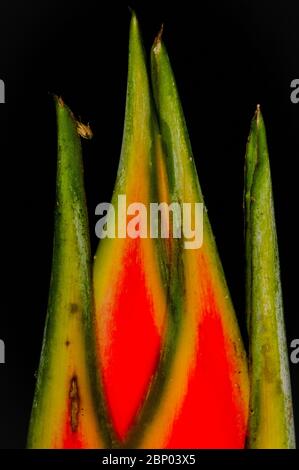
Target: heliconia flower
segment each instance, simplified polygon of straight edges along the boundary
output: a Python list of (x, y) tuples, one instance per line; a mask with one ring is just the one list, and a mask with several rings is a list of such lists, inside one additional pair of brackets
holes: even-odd
[[(157, 161), (156, 156), (159, 143), (154, 132), (154, 120), (150, 90), (143, 48), (137, 19), (133, 12), (130, 29), (127, 95), (123, 141), (117, 178), (107, 219), (107, 226), (116, 230), (113, 234), (101, 239), (96, 253), (94, 265), (95, 324), (97, 343), (98, 370), (100, 375), (108, 411), (111, 419), (115, 448), (124, 443), (131, 428), (137, 420), (144, 401), (152, 384), (160, 361), (161, 347), (165, 333), (167, 304), (166, 300), (164, 250), (159, 250), (160, 240), (156, 238), (151, 238), (149, 233), (144, 237), (140, 235), (141, 221), (138, 214), (131, 213), (127, 218), (126, 210), (131, 204), (142, 203), (149, 214), (149, 204), (158, 200), (156, 174)], [(134, 228), (135, 237), (128, 236), (127, 224)]]
[(246, 296), (250, 354), (250, 374), (251, 384), (248, 447), (253, 448), (295, 448), (295, 442), (291, 390), (289, 372), (287, 346), (285, 332), (279, 261), (270, 169), (265, 127), (259, 105), (252, 122), (246, 153), (245, 166), (245, 186), (244, 197), (245, 201), (246, 241)]
[[(186, 249), (183, 239), (173, 239), (170, 246), (169, 305), (167, 332), (163, 346), (162, 361), (165, 365), (160, 382), (159, 399), (151, 413), (144, 410), (147, 425), (137, 429), (128, 445), (137, 445), (142, 448), (244, 448), (247, 427), (249, 391), (247, 363), (240, 333), (207, 215), (204, 210), (203, 231), (203, 243), (200, 248)], [(153, 88), (163, 145), (166, 155), (164, 177), (158, 179), (171, 202), (186, 203), (202, 203), (203, 200), (184, 117), (166, 49), (159, 34), (154, 44), (151, 57)], [(193, 212), (192, 227), (195, 222)]]
[(101, 448), (107, 445), (105, 434), (100, 428), (97, 409), (102, 408), (89, 371), (94, 368), (89, 350), (92, 349), (92, 289), (89, 239), (87, 213), (84, 189), (83, 173), (80, 138), (77, 132), (77, 124), (70, 110), (60, 98), (56, 98), (58, 137), (58, 157), (57, 172), (55, 229), (52, 272), (46, 325), (29, 430), (28, 441), (28, 448)]

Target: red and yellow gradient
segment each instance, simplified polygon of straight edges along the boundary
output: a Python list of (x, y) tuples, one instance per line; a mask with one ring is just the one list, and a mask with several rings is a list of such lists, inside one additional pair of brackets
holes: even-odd
[[(204, 219), (203, 245), (200, 249), (192, 250), (184, 249), (182, 244), (173, 242), (170, 257), (177, 262), (170, 270), (170, 290), (175, 301), (170, 315), (175, 315), (175, 321), (170, 318), (168, 329), (171, 355), (163, 391), (152, 418), (144, 429), (142, 437), (136, 440), (140, 448), (244, 448), (247, 426), (249, 389), (246, 357), (239, 330), (206, 212)], [(159, 36), (152, 50), (152, 75), (154, 92), (161, 128), (162, 139), (167, 156), (165, 162), (169, 184), (169, 197), (171, 201), (192, 202), (203, 202), (183, 114), (166, 50)], [(161, 182), (165, 188), (166, 178)]]
[(224, 297), (223, 286), (215, 281), (215, 267), (204, 252), (195, 257), (191, 252), (186, 254), (185, 283), (185, 301), (182, 308), (182, 317), (172, 364), (168, 373), (168, 378), (164, 392), (155, 412), (155, 416), (146, 428), (143, 439), (139, 443), (140, 448), (243, 448), (245, 443), (248, 409), (248, 387), (247, 370), (243, 351), (235, 321), (229, 319), (230, 311), (229, 299)]
[[(108, 410), (117, 440), (121, 443), (125, 441), (128, 431), (135, 421), (153, 380), (159, 363), (166, 323), (166, 302), (163, 281), (163, 253), (158, 253), (156, 240), (149, 237), (133, 239), (127, 236), (124, 238), (106, 238), (100, 241), (94, 264), (94, 285), (96, 312), (95, 322), (99, 368)], [(128, 84), (124, 136), (121, 156), (117, 179), (112, 200), (117, 221), (122, 216), (118, 208), (118, 195), (126, 195), (127, 206), (134, 202), (143, 203), (149, 211), (149, 203), (157, 200), (154, 192), (155, 138), (153, 131), (153, 120), (149, 86), (140, 35), (136, 18), (133, 13), (130, 32)], [(125, 223), (130, 221), (129, 216)]]
[(207, 216), (204, 215), (204, 241), (201, 249), (185, 249), (183, 239), (159, 240), (149, 236), (132, 238), (126, 233), (118, 233), (130, 220), (118, 205), (120, 195), (126, 195), (126, 206), (138, 202), (149, 208), (150, 202), (203, 202), (183, 116), (167, 54), (159, 38), (155, 44), (152, 55), (152, 77), (161, 130), (160, 136), (154, 114), (140, 34), (136, 18), (133, 13), (130, 31), (129, 66), (125, 123), (122, 151), (112, 202), (115, 211), (107, 215), (116, 219), (116, 238), (103, 238), (95, 255), (93, 283), (95, 307), (93, 311), (87, 218), (80, 144), (73, 115), (61, 100), (57, 99), (58, 137), (57, 205), (52, 276), (47, 321), (27, 446), (34, 448), (95, 448), (130, 447), (153, 448), (243, 448), (245, 443), (248, 409), (248, 380), (246, 359), (238, 327)]

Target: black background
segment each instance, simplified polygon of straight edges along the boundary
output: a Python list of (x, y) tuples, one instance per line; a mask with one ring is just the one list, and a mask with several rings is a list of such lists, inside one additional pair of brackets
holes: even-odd
[[(6, 344), (6, 365), (0, 365), (0, 448), (24, 448), (44, 327), (51, 265), (56, 161), (56, 133), (55, 112), (50, 92), (60, 94), (75, 113), (85, 122), (89, 121), (94, 132), (94, 139), (83, 144), (87, 196), (89, 208), (93, 252), (98, 244), (93, 230), (96, 220), (94, 209), (99, 202), (110, 201), (116, 174), (121, 144), (126, 88), (128, 35), (130, 16), (127, 2), (77, 1), (0, 1), (0, 77), (6, 84), (6, 104), (0, 105), (1, 209), (1, 286), (0, 337)], [(236, 0), (200, 2), (165, 2), (152, 0), (128, 2), (138, 14), (147, 52), (160, 26), (164, 22), (164, 37), (175, 73), (185, 113), (199, 175), (214, 232), (233, 299), (244, 335), (244, 260), (242, 200), (244, 153), (250, 122), (257, 103), (261, 104), (267, 128), (275, 199), (288, 343), (299, 336), (298, 277), (298, 200), (299, 106), (290, 102), (290, 82), (299, 76), (299, 4), (297, 0), (291, 1)], [(291, 365), (297, 434), (299, 429), (299, 365)]]

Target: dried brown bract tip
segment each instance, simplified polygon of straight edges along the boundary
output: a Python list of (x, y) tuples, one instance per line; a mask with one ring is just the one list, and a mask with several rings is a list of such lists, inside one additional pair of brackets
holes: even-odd
[(93, 137), (93, 133), (89, 124), (90, 123), (84, 124), (78, 120), (76, 124), (77, 126), (77, 132), (81, 137), (89, 140), (90, 139)]

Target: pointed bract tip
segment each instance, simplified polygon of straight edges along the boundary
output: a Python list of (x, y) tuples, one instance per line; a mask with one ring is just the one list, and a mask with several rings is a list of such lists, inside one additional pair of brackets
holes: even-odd
[(136, 13), (134, 9), (129, 6), (130, 7), (128, 7), (131, 14), (131, 26), (136, 26), (134, 27), (138, 28), (138, 21)]
[(254, 118), (258, 121), (259, 118), (261, 114), (260, 104), (257, 104), (255, 113)]
[(261, 124), (263, 121), (262, 113), (261, 112), (261, 108), (260, 104), (257, 104), (256, 111), (255, 110), (254, 120), (256, 121), (257, 125)]
[(55, 101), (57, 111), (64, 109), (64, 113), (65, 112), (69, 113), (70, 117), (74, 120), (76, 120), (74, 115), (70, 108), (65, 103), (61, 96), (59, 96), (55, 94), (53, 94), (53, 97)]
[(161, 27), (156, 37), (155, 38), (152, 49), (154, 53), (157, 53), (160, 49), (161, 46), (163, 33), (164, 29), (164, 25), (162, 22)]
[(159, 31), (158, 34), (155, 39), (155, 43), (161, 42), (164, 29), (164, 23), (162, 23)]
[(57, 105), (61, 106), (59, 107), (64, 107), (65, 104), (61, 96), (55, 95), (55, 94), (53, 95), (55, 102), (56, 100)]
[(142, 40), (140, 28), (138, 19), (136, 14), (134, 10), (130, 9), (132, 14), (130, 24), (130, 41), (134, 42), (133, 43), (137, 40), (139, 41), (137, 42), (142, 42)]

